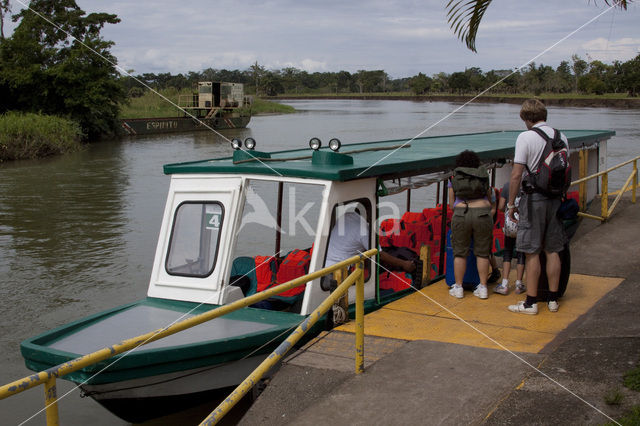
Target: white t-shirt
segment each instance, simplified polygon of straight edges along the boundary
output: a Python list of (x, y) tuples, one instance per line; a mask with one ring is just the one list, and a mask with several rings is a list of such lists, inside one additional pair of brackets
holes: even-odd
[(330, 266), (369, 249), (369, 232), (367, 223), (364, 218), (357, 213), (353, 212), (347, 212), (336, 220), (336, 222), (330, 234), (327, 255), (325, 263), (325, 267)]
[[(522, 164), (526, 165), (533, 173), (535, 170), (540, 160), (546, 144), (545, 140), (533, 130), (530, 130), (520, 133), (516, 141), (514, 163)], [(552, 128), (545, 122), (539, 122), (532, 127), (540, 127), (549, 137), (553, 137), (554, 133)], [(568, 141), (565, 135), (561, 133), (561, 138), (568, 147)], [(526, 175), (527, 171), (525, 170), (524, 174)]]

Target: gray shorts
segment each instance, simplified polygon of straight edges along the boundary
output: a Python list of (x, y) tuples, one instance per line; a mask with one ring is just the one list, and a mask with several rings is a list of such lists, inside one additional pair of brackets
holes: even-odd
[(549, 199), (540, 194), (535, 193), (533, 194), (523, 194), (518, 207), (519, 217), (518, 228), (516, 240), (516, 250), (529, 254), (536, 254), (542, 251), (553, 253), (562, 251), (567, 240), (561, 220), (556, 215), (558, 209), (561, 203), (561, 199)]

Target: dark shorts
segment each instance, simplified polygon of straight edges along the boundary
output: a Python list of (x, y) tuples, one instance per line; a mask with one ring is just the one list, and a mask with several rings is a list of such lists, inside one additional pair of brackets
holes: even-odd
[(467, 257), (472, 237), (474, 244), (474, 254), (478, 257), (488, 258), (491, 253), (491, 248), (493, 236), (493, 220), (490, 207), (483, 207), (467, 208), (464, 206), (457, 206), (454, 210), (452, 221), (452, 236), (451, 234), (453, 253), (455, 257)]
[[(511, 237), (505, 236), (504, 243), (503, 262), (510, 262), (513, 257), (513, 252), (516, 246), (516, 237)], [(517, 263), (524, 265), (525, 263), (525, 257), (524, 252), (516, 251)]]
[(562, 251), (566, 242), (566, 238), (562, 223), (556, 215), (558, 209), (561, 203), (561, 199), (550, 199), (536, 193), (532, 194), (524, 194), (521, 199), (518, 207), (519, 215), (518, 228), (516, 242), (516, 249), (527, 254), (536, 254), (542, 251), (553, 253)]

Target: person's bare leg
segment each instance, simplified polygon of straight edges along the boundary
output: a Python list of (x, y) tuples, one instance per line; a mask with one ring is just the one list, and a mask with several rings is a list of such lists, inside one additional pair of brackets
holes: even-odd
[(489, 267), (490, 263), (489, 258), (487, 258), (477, 257), (476, 260), (480, 283), (481, 284), (486, 286), (489, 273)]
[(540, 273), (540, 263), (539, 254), (531, 254), (527, 253), (525, 262), (527, 291), (527, 296), (533, 297), (537, 297), (538, 284)]
[(559, 287), (559, 281), (561, 270), (561, 262), (560, 257), (558, 253), (552, 253), (546, 252), (546, 271), (548, 279), (549, 290), (553, 292), (557, 292)]
[(456, 256), (454, 259), (454, 277), (456, 283), (462, 285), (464, 277), (466, 271), (466, 267), (467, 259), (463, 257)]

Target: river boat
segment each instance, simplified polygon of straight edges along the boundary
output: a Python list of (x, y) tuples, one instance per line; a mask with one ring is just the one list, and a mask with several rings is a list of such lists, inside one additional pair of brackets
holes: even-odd
[(121, 134), (135, 136), (140, 135), (205, 130), (220, 130), (246, 127), (251, 119), (251, 97), (245, 96), (243, 84), (227, 82), (199, 82), (197, 91), (188, 95), (179, 95), (178, 100), (178, 107), (185, 113), (181, 116), (169, 117), (121, 119)]
[[(120, 341), (166, 326), (176, 321), (234, 301), (267, 287), (324, 267), (330, 235), (339, 217), (347, 211), (358, 211), (367, 224), (370, 248), (385, 246), (385, 238), (396, 236), (417, 251), (430, 244), (432, 256), (428, 260), (421, 258), (423, 274), (403, 275), (394, 280), (372, 261), (365, 266), (365, 310), (372, 311), (412, 291), (408, 284), (427, 285), (426, 270), (432, 278), (444, 274), (445, 250), (441, 231), (447, 228), (446, 185), (441, 185), (452, 172), (456, 155), (464, 149), (473, 149), (490, 168), (495, 186), (508, 179), (517, 131), (490, 132), (342, 145), (335, 139), (330, 144), (336, 151), (321, 146), (318, 139), (311, 140), (312, 148), (267, 153), (246, 148), (235, 150), (232, 157), (164, 165), (164, 171), (171, 179), (146, 298), (80, 319), (23, 341), (20, 347), (27, 367), (35, 371), (44, 370)], [(326, 298), (330, 291), (319, 278), (308, 283), (297, 292), (284, 293), (258, 306), (248, 307), (62, 377), (80, 385), (83, 391), (122, 419), (138, 422), (202, 400), (213, 392), (238, 384)], [(569, 140), (572, 163), (577, 164), (580, 149), (596, 152), (588, 158), (589, 173), (605, 167), (607, 141), (616, 132), (593, 130), (563, 130)], [(433, 188), (440, 207), (428, 210), (435, 215), (423, 228), (410, 226), (416, 216), (429, 213), (409, 211), (388, 200), (406, 195), (407, 206), (411, 206), (410, 196)], [(388, 234), (384, 224), (400, 225)], [(432, 233), (421, 241), (420, 229)], [(244, 146), (253, 147), (256, 142), (248, 138)], [(352, 288), (348, 300), (356, 300)], [(443, 212), (438, 223), (437, 209)]]

